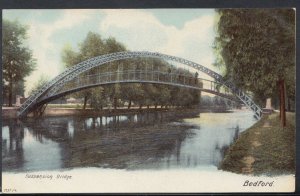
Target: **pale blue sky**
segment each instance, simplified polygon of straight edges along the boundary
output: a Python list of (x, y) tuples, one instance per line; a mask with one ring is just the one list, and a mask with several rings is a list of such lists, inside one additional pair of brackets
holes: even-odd
[(66, 44), (70, 44), (74, 49), (78, 49), (78, 44), (84, 39), (89, 31), (99, 33), (103, 38), (114, 37), (125, 45), (131, 51), (145, 50), (173, 55), (188, 59), (194, 61), (217, 71), (211, 64), (214, 62), (212, 47), (213, 40), (215, 35), (214, 31), (215, 13), (214, 9), (121, 9), (115, 10), (109, 9), (87, 10), (37, 10), (30, 9), (26, 10), (3, 10), (3, 19), (17, 20), (21, 23), (29, 26), (28, 35), (28, 46), (33, 50), (33, 54), (37, 61), (37, 70), (26, 80), (26, 91), (28, 91), (39, 78), (42, 75), (46, 75), (52, 78), (59, 74), (64, 69), (61, 60), (61, 51)]
[(207, 15), (210, 15), (215, 12), (214, 11), (213, 9), (167, 9), (167, 12), (166, 9), (150, 9), (146, 10), (149, 11), (151, 13), (160, 20), (163, 24), (168, 25), (173, 25), (178, 28), (182, 28), (186, 21), (192, 20), (199, 17)]

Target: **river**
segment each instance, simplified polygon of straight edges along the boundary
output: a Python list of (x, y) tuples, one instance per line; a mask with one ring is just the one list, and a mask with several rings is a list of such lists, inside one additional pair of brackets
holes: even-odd
[(96, 167), (132, 170), (147, 169), (190, 168), (197, 167), (206, 168), (218, 166), (224, 155), (224, 149), (229, 146), (240, 133), (256, 122), (251, 111), (245, 110), (238, 110), (228, 113), (202, 113), (195, 111), (180, 115), (176, 112), (152, 113), (143, 113), (117, 116), (71, 117), (46, 117), (39, 119), (29, 119), (21, 121), (16, 119), (4, 120), (2, 126), (2, 169), (6, 172), (19, 172), (53, 170), (68, 168), (75, 168)]
[[(110, 117), (106, 116), (82, 117), (49, 117), (38, 119), (29, 119), (21, 121), (14, 119), (4, 120), (2, 126), (2, 187), (4, 192), (17, 193), (131, 193), (184, 192), (188, 193), (195, 192), (291, 192), (295, 190), (295, 175), (267, 176), (261, 176), (241, 175), (219, 170), (218, 166), (224, 155), (224, 151), (234, 140), (239, 134), (256, 122), (251, 111), (243, 110), (237, 110), (229, 113), (201, 113), (197, 111), (189, 111), (154, 113), (143, 113)], [(269, 183), (273, 186), (244, 186), (249, 183), (260, 182)]]

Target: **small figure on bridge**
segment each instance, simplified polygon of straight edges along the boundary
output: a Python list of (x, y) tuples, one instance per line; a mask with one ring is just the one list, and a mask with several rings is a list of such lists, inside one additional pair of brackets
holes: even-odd
[(170, 67), (168, 69), (168, 73), (167, 77), (169, 81), (173, 80), (169, 78), (173, 78), (171, 76), (171, 73), (172, 71)]
[(195, 84), (198, 84), (198, 72), (196, 72), (195, 75)]

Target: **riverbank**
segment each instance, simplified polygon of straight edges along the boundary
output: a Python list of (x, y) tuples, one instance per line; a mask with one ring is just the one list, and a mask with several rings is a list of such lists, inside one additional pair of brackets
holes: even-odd
[(224, 158), (220, 165), (220, 169), (237, 173), (258, 175), (265, 174), (269, 175), (286, 174), (295, 174), (295, 113), (287, 113), (287, 125), (284, 129), (280, 125), (279, 113), (274, 113), (270, 115), (263, 116), (261, 120), (247, 130), (240, 134), (237, 140), (226, 150)]
[[(110, 109), (106, 108), (102, 110), (97, 110), (89, 108), (85, 109), (78, 108), (74, 107), (55, 107), (50, 105), (50, 107), (48, 106), (43, 114), (44, 117), (57, 116), (92, 116), (96, 115), (101, 116), (110, 116), (123, 115), (140, 113), (147, 112), (155, 112), (160, 111), (158, 112), (177, 111), (187, 111), (187, 112), (191, 111), (195, 111), (195, 110), (203, 112), (214, 112), (218, 113), (223, 112), (230, 112), (225, 110), (217, 108), (205, 109), (207, 108), (201, 109), (197, 106), (194, 107), (196, 108), (179, 108), (175, 107), (163, 108), (157, 108), (151, 107), (149, 108), (145, 107), (141, 108), (137, 107), (133, 107), (129, 109), (127, 107), (115, 109)], [(2, 118), (17, 118), (17, 113), (18, 107), (2, 107)], [(30, 114), (29, 117), (32, 117), (32, 114)]]

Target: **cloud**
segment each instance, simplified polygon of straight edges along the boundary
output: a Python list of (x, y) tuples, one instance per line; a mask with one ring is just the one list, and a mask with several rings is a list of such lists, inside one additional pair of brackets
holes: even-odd
[[(188, 59), (201, 64), (213, 70), (218, 71), (212, 64), (214, 60), (212, 49), (212, 45), (214, 37), (213, 24), (214, 26), (214, 15), (205, 15), (189, 21), (184, 24), (183, 28), (179, 29), (172, 25), (164, 25), (155, 17), (150, 12), (146, 12), (142, 10), (125, 10), (106, 10), (103, 22), (99, 24), (99, 29), (102, 35), (106, 37), (112, 36), (121, 42), (125, 43), (129, 50), (146, 50), (160, 52)], [(207, 79), (210, 78), (205, 75), (201, 76)]]
[(27, 23), (30, 27), (28, 31), (28, 44), (33, 51), (33, 57), (37, 59), (37, 68), (30, 77), (26, 77), (26, 93), (31, 89), (36, 81), (43, 75), (49, 76), (51, 78), (55, 77), (61, 71), (59, 66), (61, 63), (59, 54), (61, 50), (61, 48), (51, 40), (51, 36), (52, 36), (59, 31), (65, 29), (70, 29), (75, 26), (81, 24), (89, 19), (89, 15), (91, 12), (87, 10), (62, 10), (62, 16), (51, 24), (46, 24), (39, 21), (38, 18), (35, 20), (31, 20)]
[[(168, 38), (168, 34), (165, 30), (166, 27), (160, 23), (158, 19), (156, 18), (150, 13), (138, 10), (104, 10), (105, 17), (100, 24), (100, 33), (106, 37), (112, 36), (121, 42), (125, 43), (127, 47), (131, 50), (149, 50), (156, 49), (162, 47)], [(175, 30), (175, 27), (168, 27), (174, 30)]]
[[(75, 30), (78, 34), (78, 29), (95, 30), (90, 28), (98, 25), (98, 30), (102, 37), (107, 38), (112, 36), (126, 45), (129, 50), (134, 51), (155, 51), (184, 58), (195, 62), (217, 71), (212, 65), (214, 58), (211, 46), (214, 38), (213, 23), (214, 25), (214, 14), (203, 15), (188, 21), (181, 28), (177, 28), (173, 25), (169, 24), (164, 24), (148, 10), (128, 9), (119, 9), (117, 10), (105, 9), (103, 10), (55, 10), (51, 13), (47, 12), (47, 14), (58, 14), (62, 17), (55, 17), (51, 20), (47, 20), (46, 23), (39, 20), (38, 13), (43, 14), (41, 11), (34, 11), (37, 15), (37, 17), (26, 22), (31, 27), (28, 31), (29, 38), (28, 43), (33, 52), (34, 57), (37, 59), (37, 70), (26, 80), (26, 92), (31, 89), (34, 83), (38, 80), (41, 75), (46, 75), (52, 78), (61, 73), (61, 50), (64, 44), (70, 40), (66, 34)], [(86, 34), (72, 39), (71, 41), (78, 44)], [(52, 41), (57, 40), (58, 36), (67, 37), (65, 42), (63, 38), (58, 41)], [(210, 79), (207, 75), (199, 73), (202, 78)], [(85, 34), (82, 30), (80, 33)], [(44, 19), (46, 17), (44, 12)]]

